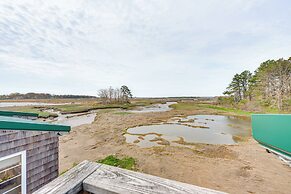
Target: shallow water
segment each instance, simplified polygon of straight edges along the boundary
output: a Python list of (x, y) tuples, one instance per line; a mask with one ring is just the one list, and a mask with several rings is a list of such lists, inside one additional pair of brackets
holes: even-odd
[[(192, 115), (194, 116), (190, 116), (186, 117), (183, 124), (189, 124), (189, 126), (197, 127), (201, 126), (203, 127), (207, 127), (212, 130), (219, 133), (224, 133), (239, 136), (250, 136), (251, 134), (251, 130), (250, 132), (251, 126), (251, 122), (247, 120), (241, 119), (237, 117), (232, 116), (212, 115)], [(194, 122), (188, 122), (186, 121), (194, 120)]]
[(58, 115), (52, 122), (54, 123), (71, 126), (71, 127), (75, 127), (80, 126), (84, 124), (90, 124), (94, 121), (96, 116), (96, 112), (91, 112), (83, 114), (78, 114), (80, 113), (74, 114), (62, 114), (58, 111), (50, 110), (46, 110), (49, 112), (54, 113)]
[(55, 123), (63, 124), (64, 125), (68, 125), (72, 127), (75, 127), (80, 126), (84, 124), (91, 124), (94, 120), (96, 116), (96, 113), (92, 113), (88, 114), (79, 116), (75, 116), (67, 118), (61, 117), (63, 118), (58, 119)]
[[(169, 123), (157, 125), (153, 125), (136, 127), (128, 129), (125, 136), (128, 143), (134, 143), (142, 147), (150, 147), (160, 145), (158, 141), (152, 141), (156, 138), (162, 138), (170, 143), (170, 145), (181, 144), (194, 143), (217, 144), (224, 144), (229, 145), (238, 143), (234, 140), (233, 136), (239, 136), (246, 137), (250, 136), (250, 128), (251, 126), (249, 121), (244, 120), (234, 117), (225, 116), (217, 115), (194, 115), (184, 118), (180, 118), (176, 117), (170, 120)], [(137, 138), (142, 136), (144, 140)], [(183, 138), (184, 142), (181, 142), (181, 138)], [(135, 141), (138, 139), (139, 142)]]
[[(153, 142), (149, 141), (152, 140), (157, 137), (159, 136), (152, 134), (151, 134), (144, 136), (138, 136), (141, 137), (145, 138), (143, 140), (138, 138), (137, 136), (128, 134), (123, 135), (125, 136), (128, 143), (133, 143), (139, 145), (141, 147), (147, 147), (158, 146), (157, 142)], [(133, 142), (137, 140), (140, 142)]]
[(138, 113), (156, 112), (163, 112), (172, 110), (172, 107), (171, 109), (170, 105), (178, 103), (176, 102), (167, 102), (164, 104), (156, 104), (148, 106), (142, 107), (140, 109), (136, 110), (129, 110), (129, 112)]

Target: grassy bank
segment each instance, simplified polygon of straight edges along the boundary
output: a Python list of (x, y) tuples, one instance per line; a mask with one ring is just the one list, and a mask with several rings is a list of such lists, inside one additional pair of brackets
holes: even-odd
[(3, 109), (0, 110), (4, 110), (11, 111), (23, 112), (30, 113), (34, 113), (38, 114), (40, 118), (46, 118), (53, 117), (57, 117), (58, 115), (54, 113), (50, 113), (42, 110), (40, 108), (28, 106), (23, 106), (25, 107), (7, 107)]
[(264, 107), (259, 110), (261, 111), (249, 111), (243, 110), (243, 108), (236, 107), (232, 107), (229, 105), (218, 105), (209, 103), (193, 102), (181, 102), (177, 103), (170, 106), (176, 110), (186, 111), (195, 110), (213, 110), (218, 112), (216, 113), (223, 113), (235, 115), (244, 116), (251, 116), (251, 114), (256, 114), (260, 113), (265, 114), (282, 114), (289, 113), (291, 112), (285, 111), (280, 111), (277, 109), (269, 107)]
[[(52, 105), (46, 106), (39, 106), (41, 107), (33, 106), (20, 106), (6, 107), (0, 108), (1, 110), (14, 111), (33, 113), (34, 113), (38, 114), (40, 118), (57, 117), (57, 114), (48, 112), (47, 113), (46, 109), (53, 109), (59, 111), (64, 114), (83, 113), (93, 110), (98, 110), (123, 109), (133, 109), (140, 106), (147, 106), (156, 103), (160, 103), (156, 100), (144, 100), (146, 99), (139, 100), (133, 99), (131, 103), (119, 104), (103, 104), (96, 100), (89, 99), (89, 100), (84, 99), (78, 100), (72, 100), (71, 102), (67, 100), (65, 102), (62, 98), (61, 101), (57, 99), (53, 99), (55, 100), (46, 101), (42, 100), (15, 100), (15, 102), (27, 102), (25, 101), (32, 102), (38, 102), (57, 103), (61, 102), (62, 103), (71, 103), (69, 104)], [(121, 114), (128, 114), (126, 113), (118, 113)]]
[(204, 104), (197, 102), (181, 102), (172, 105), (170, 106), (176, 110), (198, 110), (209, 109), (214, 110), (220, 112), (228, 113), (237, 115), (250, 116), (253, 112), (244, 111), (239, 109), (225, 107), (211, 104)]
[(240, 115), (244, 115), (249, 116), (255, 112), (244, 111), (244, 110), (232, 108), (219, 106), (215, 105), (203, 104), (198, 104), (198, 107), (203, 108), (211, 109), (219, 111), (231, 113)]
[(140, 106), (147, 106), (156, 102), (148, 100), (149, 101), (144, 100), (142, 101), (132, 101), (131, 103), (117, 104), (102, 104), (97, 102), (93, 103), (95, 102), (77, 104), (73, 104), (59, 105), (51, 106), (49, 107), (55, 109), (65, 114), (74, 113), (78, 113), (87, 112), (91, 110), (106, 109), (112, 109), (116, 108), (125, 109), (133, 109)]

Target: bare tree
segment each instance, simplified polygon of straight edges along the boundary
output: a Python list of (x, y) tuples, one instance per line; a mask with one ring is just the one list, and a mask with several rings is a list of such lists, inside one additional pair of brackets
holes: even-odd
[(129, 99), (133, 97), (132, 96), (131, 92), (127, 86), (123, 86), (120, 88), (112, 89), (114, 88), (110, 87), (107, 89), (101, 89), (98, 91), (98, 95), (100, 98), (102, 103), (106, 104), (113, 103), (130, 103)]

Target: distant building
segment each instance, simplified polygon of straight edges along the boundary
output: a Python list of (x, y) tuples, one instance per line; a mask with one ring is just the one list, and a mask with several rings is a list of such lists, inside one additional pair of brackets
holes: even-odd
[(59, 168), (58, 161), (59, 146), (58, 133), (63, 132), (70, 132), (70, 127), (68, 126), (56, 125), (29, 120), (37, 117), (37, 114), (24, 113), (14, 112), (0, 111), (0, 194), (17, 193), (31, 193), (58, 177), (58, 172)]

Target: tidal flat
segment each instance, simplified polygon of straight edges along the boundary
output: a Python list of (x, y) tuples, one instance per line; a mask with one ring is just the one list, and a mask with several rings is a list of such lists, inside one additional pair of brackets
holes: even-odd
[[(60, 137), (60, 173), (63, 172), (84, 160), (99, 161), (112, 155), (121, 158), (133, 158), (135, 162), (133, 170), (204, 187), (210, 188), (231, 193), (279, 193), (288, 193), (291, 182), (291, 168), (286, 165), (275, 156), (266, 152), (250, 135), (252, 129), (241, 130), (242, 126), (234, 123), (227, 123), (227, 126), (234, 129), (229, 133), (234, 132), (232, 140), (236, 142), (235, 144), (215, 144), (190, 142), (185, 138), (181, 138), (175, 139), (173, 144), (164, 141), (162, 135), (153, 133), (148, 136), (138, 135), (136, 139), (140, 142), (146, 139), (154, 145), (149, 147), (144, 147), (137, 145), (139, 143), (127, 143), (125, 135), (128, 129), (142, 126), (159, 125), (162, 123), (169, 123), (173, 122), (183, 126), (195, 123), (202, 130), (209, 130), (212, 126), (203, 124), (202, 122), (215, 125), (216, 118), (211, 118), (206, 115), (217, 115), (229, 117), (235, 116), (241, 119), (250, 122), (250, 113), (222, 108), (212, 104), (201, 103), (197, 102), (179, 102), (171, 105), (171, 110), (160, 112), (153, 112), (135, 113), (127, 111), (120, 107), (109, 107), (97, 110), (95, 117), (92, 122), (73, 127), (71, 132)], [(80, 107), (85, 107), (89, 109), (99, 103), (94, 100), (76, 100), (74, 101), (60, 101), (57, 103), (71, 103), (68, 105), (59, 105), (67, 108), (76, 110)], [(148, 100), (144, 99), (133, 102), (129, 107), (138, 106), (142, 107), (161, 103), (161, 101)], [(25, 107), (45, 113), (48, 109), (36, 107)], [(9, 110), (20, 110), (24, 107), (14, 107)], [(53, 108), (60, 111), (55, 104), (46, 108)], [(200, 121), (198, 115), (206, 116)], [(56, 103), (56, 101), (49, 101), (49, 103)], [(228, 131), (220, 131), (221, 127), (219, 133), (224, 133)], [(192, 126), (193, 131), (198, 129)]]
[[(172, 145), (161, 139), (161, 135), (152, 133), (147, 136), (139, 135), (136, 140), (136, 143), (127, 143), (124, 135), (127, 133), (127, 129), (142, 126), (156, 125), (164, 122), (168, 122), (171, 118), (184, 118), (193, 115), (214, 115), (237, 116), (244, 120), (249, 121), (250, 119), (248, 115), (235, 112), (202, 107), (195, 103), (190, 103), (192, 108), (188, 108), (182, 109), (183, 104), (173, 106), (179, 106), (178, 110), (174, 108), (171, 111), (124, 114), (120, 114), (120, 109), (114, 109), (98, 111), (95, 119), (93, 123), (76, 127), (67, 135), (60, 137), (60, 163), (61, 171), (71, 168), (74, 162), (78, 163), (84, 160), (98, 161), (112, 155), (119, 157), (119, 158), (128, 157), (134, 158), (136, 162), (134, 170), (162, 177), (231, 193), (277, 193), (278, 190), (282, 193), (288, 193), (291, 181), (291, 169), (277, 158), (275, 155), (269, 154), (249, 135), (244, 136), (245, 132), (250, 135), (252, 129), (247, 129), (240, 135), (238, 134), (232, 138), (237, 143), (233, 145), (225, 145), (198, 143), (190, 143), (183, 139), (176, 140), (176, 145)], [(147, 138), (153, 141), (148, 141), (154, 146), (146, 147), (137, 145), (138, 141), (142, 142)], [(233, 126), (229, 125), (239, 131), (241, 126)], [(158, 146), (155, 146), (158, 141)]]

